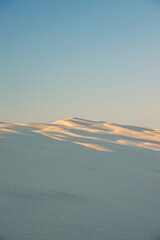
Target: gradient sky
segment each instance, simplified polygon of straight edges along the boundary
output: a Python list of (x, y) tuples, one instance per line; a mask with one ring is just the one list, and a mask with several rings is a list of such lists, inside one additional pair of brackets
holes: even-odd
[(75, 0), (0, 0), (0, 93), (0, 121), (9, 122), (50, 122), (69, 117), (79, 117), (88, 119), (127, 124), (141, 125), (160, 129), (160, 1), (152, 0), (83, 0), (79, 1)]

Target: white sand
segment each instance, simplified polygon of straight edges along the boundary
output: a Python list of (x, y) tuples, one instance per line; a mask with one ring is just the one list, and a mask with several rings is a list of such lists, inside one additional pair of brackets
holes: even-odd
[(75, 118), (65, 119), (51, 124), (30, 123), (18, 124), (0, 123), (0, 240), (103, 240), (156, 240), (160, 235), (160, 130), (140, 127), (98, 122)]

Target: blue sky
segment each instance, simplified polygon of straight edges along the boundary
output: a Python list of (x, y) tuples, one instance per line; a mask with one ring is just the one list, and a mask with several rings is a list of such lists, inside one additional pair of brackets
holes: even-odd
[(160, 2), (155, 0), (120, 0), (111, 1), (83, 0), (79, 1), (49, 0), (4, 0), (0, 0), (0, 72), (0, 105), (1, 121), (14, 122), (25, 122), (29, 121), (50, 122), (69, 117), (78, 117), (117, 123), (141, 125), (160, 128), (160, 113), (159, 109), (160, 101), (160, 30)]

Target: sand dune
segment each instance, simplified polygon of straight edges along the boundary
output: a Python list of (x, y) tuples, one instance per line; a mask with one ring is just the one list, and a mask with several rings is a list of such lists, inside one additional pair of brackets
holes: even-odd
[[(92, 145), (92, 149), (95, 144), (95, 149), (108, 149), (107, 143), (111, 143), (113, 145), (117, 144), (132, 147), (132, 146), (142, 148), (150, 149), (154, 151), (160, 151), (160, 133), (158, 129), (152, 129), (134, 126), (119, 125), (110, 123), (98, 122), (75, 118), (67, 118), (69, 119), (56, 121), (55, 123), (49, 124), (32, 123), (16, 124), (0, 124), (0, 132), (2, 136), (4, 132), (5, 133), (19, 133), (23, 134), (23, 128), (18, 127), (31, 127), (29, 131), (41, 134), (44, 136), (61, 141), (67, 141), (88, 147)], [(114, 137), (114, 141), (112, 140)], [(89, 140), (89, 142), (86, 141)], [(112, 151), (112, 149), (109, 150)]]
[(92, 121), (78, 118), (70, 118), (49, 124), (41, 123), (0, 123), (0, 238), (7, 240), (27, 240), (31, 239), (38, 240), (76, 240), (89, 240), (102, 240), (107, 239), (111, 240), (124, 239), (128, 240), (156, 239), (160, 234), (160, 193), (159, 189), (160, 177), (160, 130), (143, 127)]

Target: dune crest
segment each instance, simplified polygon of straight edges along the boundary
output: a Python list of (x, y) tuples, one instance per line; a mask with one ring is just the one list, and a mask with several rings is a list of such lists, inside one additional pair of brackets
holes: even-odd
[(57, 121), (50, 124), (36, 123), (18, 123), (14, 124), (4, 123), (0, 123), (0, 134), (1, 138), (5, 133), (5, 137), (8, 134), (25, 134), (31, 132), (37, 133), (55, 140), (69, 142), (76, 144), (82, 145), (86, 147), (101, 151), (115, 151), (115, 146), (119, 145), (120, 146), (122, 145), (131, 148), (133, 147), (147, 149), (155, 151), (160, 151), (160, 130), (135, 126), (125, 125), (120, 125), (111, 123), (107, 123), (100, 121), (95, 121), (87, 120), (79, 118), (69, 118)]

